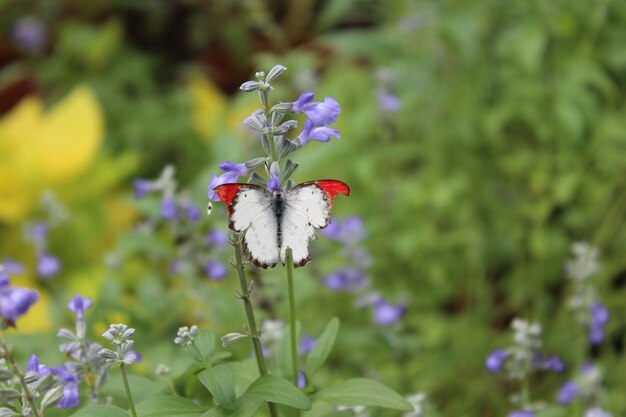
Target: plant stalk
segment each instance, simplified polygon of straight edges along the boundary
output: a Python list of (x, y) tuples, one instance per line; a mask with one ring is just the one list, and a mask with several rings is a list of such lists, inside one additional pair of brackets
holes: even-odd
[(285, 254), (286, 260), (287, 277), (288, 283), (289, 305), (290, 336), (291, 342), (291, 354), (293, 373), (293, 381), (295, 386), (298, 387), (298, 360), (297, 337), (295, 310), (295, 301), (293, 279), (293, 267), (294, 269), (292, 249), (288, 247)]
[[(243, 263), (243, 254), (241, 242), (241, 237), (234, 234), (232, 238), (235, 255), (235, 264), (240, 285), (241, 293), (239, 297), (243, 302), (249, 330), (258, 367), (261, 376), (267, 375), (267, 369), (260, 341), (260, 335), (257, 328), (253, 310), (250, 300), (250, 290), (248, 285)], [(268, 402), (268, 406), (272, 417), (278, 416), (276, 407), (274, 403)]]
[(38, 410), (36, 406), (35, 401), (29, 388), (27, 383), (26, 383), (24, 374), (15, 360), (11, 351), (8, 345), (0, 337), (0, 349), (2, 354), (1, 356), (7, 359), (11, 365), (15, 374), (17, 375), (19, 379), (25, 394), (26, 399), (30, 406), (34, 417), (42, 417)]
[(125, 389), (128, 401), (131, 414), (133, 417), (137, 417), (137, 414), (134, 405), (128, 381), (125, 369), (125, 364), (122, 363), (120, 366), (121, 371)]

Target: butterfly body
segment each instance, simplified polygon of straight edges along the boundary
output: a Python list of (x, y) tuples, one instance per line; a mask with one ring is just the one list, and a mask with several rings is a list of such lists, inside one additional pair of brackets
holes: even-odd
[(235, 183), (220, 185), (214, 189), (220, 200), (226, 203), (229, 217), (229, 226), (233, 231), (241, 233), (244, 247), (254, 265), (264, 268), (274, 267), (278, 262), (285, 263), (285, 254), (287, 247), (292, 249), (294, 264), (303, 267), (310, 259), (308, 249), (308, 241), (315, 238), (315, 229), (321, 229), (329, 224), (333, 198), (339, 193), (349, 195), (349, 187), (341, 181), (331, 180), (317, 180), (303, 183), (285, 191), (279, 189), (272, 193), (266, 189), (255, 185)]

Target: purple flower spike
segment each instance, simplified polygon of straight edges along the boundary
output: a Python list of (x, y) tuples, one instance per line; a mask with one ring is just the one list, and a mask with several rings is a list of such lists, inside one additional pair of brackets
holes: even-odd
[(316, 127), (328, 126), (336, 122), (341, 109), (336, 100), (331, 97), (326, 97), (324, 102), (312, 102), (314, 95), (312, 92), (304, 92), (292, 105), (292, 110), (296, 113), (304, 113), (312, 124)]
[(165, 196), (162, 200), (161, 205), (161, 216), (164, 220), (169, 221), (177, 220), (178, 211), (175, 202), (173, 198)]
[(152, 181), (144, 179), (135, 179), (133, 182), (135, 190), (134, 197), (139, 200), (140, 199), (144, 197), (144, 195), (152, 190), (153, 185)]
[(507, 358), (508, 354), (506, 350), (502, 349), (495, 349), (490, 353), (485, 362), (485, 366), (490, 373), (496, 373), (500, 371), (503, 365)]
[(331, 137), (340, 138), (340, 134), (338, 130), (327, 127), (315, 127), (313, 123), (308, 119), (304, 124), (302, 131), (298, 137), (297, 141), (300, 147), (306, 146), (311, 140), (315, 140), (321, 142), (329, 142)]
[(210, 183), (208, 187), (208, 198), (213, 201), (220, 201), (217, 195), (214, 190), (214, 188), (220, 185), (224, 184), (237, 182), (239, 176), (237, 172), (226, 172), (218, 177), (213, 173)]
[(228, 172), (237, 173), (238, 176), (243, 176), (247, 175), (248, 171), (248, 168), (247, 168), (245, 163), (237, 164), (233, 162), (227, 161), (225, 161), (219, 164), (219, 168), (223, 171)]
[(92, 306), (92, 301), (89, 297), (84, 297), (78, 294), (75, 294), (68, 304), (68, 309), (76, 315), (77, 319), (82, 320), (84, 317), (84, 312)]
[(590, 341), (592, 345), (598, 345), (602, 343), (604, 339), (605, 335), (605, 327), (610, 317), (610, 314), (608, 310), (605, 306), (598, 302), (593, 305), (591, 312), (591, 321), (589, 325), (589, 332), (588, 336)]
[(579, 388), (577, 384), (573, 381), (566, 381), (560, 388), (558, 393), (557, 400), (561, 405), (567, 405), (571, 403), (575, 399), (579, 392)]
[(211, 279), (215, 280), (219, 280), (224, 279), (227, 275), (227, 270), (226, 266), (219, 262), (213, 260), (209, 260), (205, 265), (205, 271), (207, 276)]
[(403, 317), (406, 312), (406, 306), (393, 304), (383, 299), (374, 304), (374, 318), (377, 324), (383, 326), (387, 326), (392, 324), (399, 320)]
[(532, 411), (528, 410), (515, 410), (517, 411), (513, 411), (506, 416), (508, 417), (535, 417), (535, 415)]
[(46, 253), (40, 253), (38, 257), (37, 269), (39, 278), (50, 278), (55, 276), (59, 272), (61, 268), (61, 264), (59, 259)]
[(8, 276), (0, 278), (0, 317), (12, 324), (21, 316), (25, 314), (29, 309), (39, 298), (38, 294), (34, 291), (25, 288), (17, 287), (10, 287)]

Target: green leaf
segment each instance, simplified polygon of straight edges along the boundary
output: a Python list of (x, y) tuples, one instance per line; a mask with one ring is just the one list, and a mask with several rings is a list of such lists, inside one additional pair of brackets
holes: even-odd
[(255, 399), (260, 399), (269, 402), (286, 405), (299, 409), (307, 410), (311, 408), (311, 403), (303, 393), (291, 383), (284, 379), (273, 375), (265, 375), (256, 380), (247, 390), (243, 397)]
[(234, 405), (236, 398), (235, 386), (232, 367), (228, 364), (224, 364), (207, 369), (201, 372), (198, 376), (198, 378), (202, 384), (206, 387), (213, 396), (216, 403), (228, 409), (234, 409)]
[(186, 398), (168, 395), (169, 396), (156, 396), (143, 401), (136, 406), (136, 411), (140, 417), (173, 417), (199, 415), (205, 411), (199, 407), (192, 401)]
[(553, 406), (537, 412), (537, 417), (562, 417), (568, 415), (567, 410), (563, 407), (555, 407)]
[(248, 398), (242, 397), (237, 400), (235, 410), (228, 410), (220, 406), (213, 408), (200, 417), (250, 417), (254, 416), (264, 403), (264, 401), (256, 398)]
[(95, 405), (93, 406), (88, 406), (84, 408), (79, 410), (71, 415), (71, 417), (128, 417), (131, 415), (123, 409), (113, 406), (109, 406)]
[[(128, 376), (128, 380), (133, 398), (137, 403), (156, 395), (165, 388), (165, 383), (161, 381), (155, 381), (140, 375), (130, 374)], [(111, 372), (102, 390), (103, 394), (112, 396), (123, 401), (127, 398), (122, 379), (121, 372), (117, 370), (112, 372)]]
[(199, 362), (206, 364), (210, 364), (210, 359), (215, 351), (216, 344), (215, 341), (215, 336), (210, 332), (205, 330), (201, 330), (195, 337), (193, 342), (193, 346), (188, 348), (188, 352), (191, 354), (192, 358)]
[(377, 381), (365, 379), (351, 379), (337, 384), (316, 394), (316, 399), (322, 400), (330, 403), (336, 405), (356, 406), (360, 405), (367, 406), (374, 406), (409, 411), (413, 410), (411, 404), (394, 391)]
[(323, 364), (327, 358), (334, 344), (339, 328), (339, 319), (335, 317), (330, 320), (330, 321), (315, 345), (307, 357), (305, 369), (307, 377), (311, 378)]

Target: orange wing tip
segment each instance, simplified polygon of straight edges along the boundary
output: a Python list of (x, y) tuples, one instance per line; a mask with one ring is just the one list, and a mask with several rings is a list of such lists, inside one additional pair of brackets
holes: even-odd
[(343, 194), (349, 197), (350, 193), (350, 187), (346, 184), (340, 181), (336, 180), (319, 180), (314, 183), (323, 190), (330, 199), (332, 199), (338, 194)]

